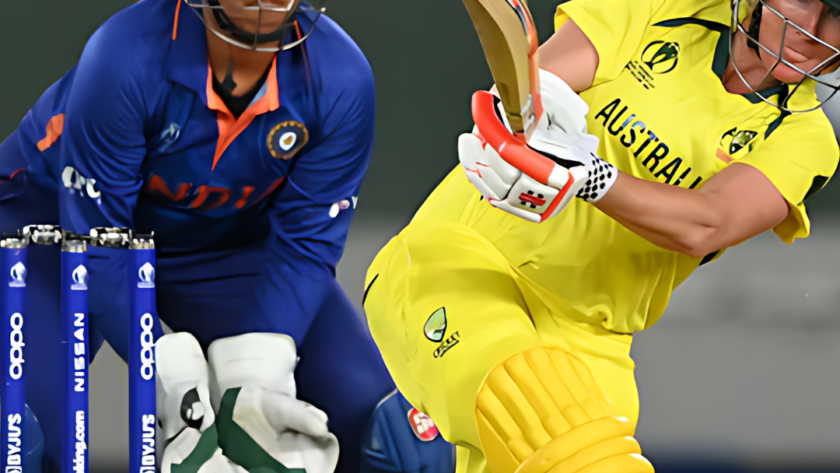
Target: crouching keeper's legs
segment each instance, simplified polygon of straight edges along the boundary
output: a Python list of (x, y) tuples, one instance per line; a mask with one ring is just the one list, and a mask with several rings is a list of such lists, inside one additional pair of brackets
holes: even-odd
[[(635, 412), (624, 412), (608, 401), (591, 370), (601, 373), (602, 380), (611, 374), (611, 361), (577, 357), (577, 344), (563, 342), (563, 337), (544, 337), (535, 327), (534, 316), (536, 299), (521, 287), (509, 263), (496, 248), (471, 229), (455, 224), (445, 224), (401, 233), (379, 254), (368, 273), (365, 305), (371, 332), (399, 389), (411, 403), (434, 420), (445, 439), (457, 445), (457, 473), (651, 473), (653, 469), (634, 438)], [(631, 369), (625, 385), (610, 384), (610, 396), (636, 397)]]

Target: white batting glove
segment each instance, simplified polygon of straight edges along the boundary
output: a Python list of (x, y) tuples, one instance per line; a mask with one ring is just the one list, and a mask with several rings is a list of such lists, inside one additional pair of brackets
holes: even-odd
[(509, 132), (500, 101), (486, 93), (478, 92), (473, 100), (473, 115), (477, 125), (474, 133), (461, 135), (459, 139), (459, 158), (469, 180), (493, 206), (533, 222), (542, 222), (558, 214), (575, 195), (591, 202), (599, 200), (614, 183), (618, 173), (615, 167), (597, 157), (598, 138), (586, 133), (586, 116), (589, 107), (567, 84), (551, 73), (540, 70), (542, 100), (544, 111), (526, 147)]

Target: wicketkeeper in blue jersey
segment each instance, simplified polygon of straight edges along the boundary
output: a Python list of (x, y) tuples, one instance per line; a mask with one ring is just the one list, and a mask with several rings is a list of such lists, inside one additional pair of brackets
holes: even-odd
[[(155, 234), (157, 246), (157, 307), (160, 318), (176, 333), (164, 336), (157, 326), (158, 405), (163, 472), (200, 460), (193, 471), (209, 472), (302, 469), (308, 472), (445, 472), (452, 469), (452, 452), (430, 423), (397, 394), (358, 315), (334, 278), (372, 150), (374, 123), (374, 81), (368, 61), (344, 31), (323, 13), (322, 5), (294, 0), (143, 0), (114, 15), (90, 39), (77, 65), (46, 92), (0, 147), (0, 231), (11, 231), (31, 223), (55, 223), (82, 235), (94, 227), (126, 227)], [(28, 402), (45, 436), (43, 471), (56, 472), (60, 453), (61, 366), (58, 253), (54, 247), (30, 251), (26, 357)], [(126, 252), (92, 247), (89, 266), (92, 350), (107, 340), (124, 359), (128, 349), (128, 277)], [(208, 448), (206, 440), (211, 433), (220, 439)]]

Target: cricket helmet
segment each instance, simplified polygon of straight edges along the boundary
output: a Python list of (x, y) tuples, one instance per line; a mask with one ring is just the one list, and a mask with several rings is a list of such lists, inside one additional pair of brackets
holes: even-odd
[[(781, 64), (803, 75), (803, 79), (799, 83), (789, 84), (788, 93), (780, 96), (779, 104), (770, 100), (770, 95), (757, 90), (747, 80), (737, 62), (733, 60), (734, 70), (743, 83), (757, 96), (763, 101), (789, 113), (800, 113), (814, 110), (819, 108), (840, 90), (840, 77), (834, 73), (840, 63), (840, 49), (827, 43), (788, 18), (782, 13), (768, 4), (767, 0), (732, 0), (732, 10), (730, 44), (730, 52), (735, 42), (736, 37), (740, 34), (745, 36), (749, 47), (757, 54), (764, 52), (776, 60), (774, 65), (770, 68), (762, 81), (770, 77), (774, 70)], [(806, 71), (782, 57), (785, 46), (785, 36), (794, 30), (809, 39), (827, 48), (831, 53), (829, 57), (811, 69)], [(825, 87), (827, 92), (826, 97), (815, 107), (800, 110), (790, 109), (790, 99), (808, 79)], [(762, 15), (775, 15), (784, 22), (781, 40), (777, 51), (761, 43), (759, 37)], [(834, 10), (840, 15), (840, 0), (819, 0)], [(749, 24), (745, 26), (746, 19), (749, 19)]]
[[(314, 29), (317, 21), (326, 9), (326, 0), (240, 0), (232, 1), (230, 6), (224, 6), (220, 0), (183, 0), (213, 34), (230, 44), (246, 49), (260, 51), (280, 51), (290, 49), (302, 43)], [(205, 14), (209, 10), (214, 21), (207, 21)]]

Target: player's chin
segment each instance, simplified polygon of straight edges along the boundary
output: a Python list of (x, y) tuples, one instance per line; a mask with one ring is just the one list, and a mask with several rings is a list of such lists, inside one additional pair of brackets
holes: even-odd
[[(772, 71), (772, 76), (778, 81), (785, 84), (796, 84), (801, 82), (805, 77), (805, 75), (797, 70), (783, 63), (779, 63)], [(802, 71), (806, 71), (813, 76), (817, 76), (821, 74), (821, 72), (816, 70), (820, 63), (817, 61), (809, 61), (801, 63), (791, 63), (797, 68)], [(825, 69), (823, 72), (827, 72)]]
[(235, 25), (243, 30), (253, 34), (269, 34), (278, 30), (284, 23), (288, 15), (288, 12), (269, 12), (263, 11), (261, 14), (253, 12), (243, 12), (239, 15), (228, 15)]
[(806, 77), (801, 73), (784, 64), (779, 64), (772, 72), (772, 76), (778, 81), (784, 84), (796, 84), (800, 82)]

